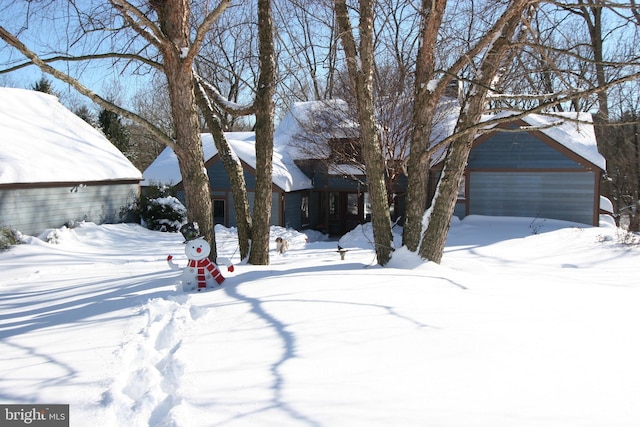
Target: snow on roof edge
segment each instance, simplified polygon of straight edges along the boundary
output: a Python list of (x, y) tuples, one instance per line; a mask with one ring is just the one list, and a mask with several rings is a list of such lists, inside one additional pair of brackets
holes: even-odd
[[(286, 154), (279, 151), (274, 147), (272, 182), (284, 191), (288, 192), (312, 188), (311, 180), (304, 174)], [(183, 181), (181, 176), (176, 155), (171, 148), (167, 147), (143, 173), (144, 180), (140, 183), (143, 187), (157, 183), (169, 185), (176, 185)], [(255, 135), (251, 132), (227, 132), (228, 141), (238, 158), (254, 169), (256, 168), (255, 149)], [(209, 161), (218, 153), (211, 135), (204, 132), (201, 136), (203, 147), (205, 163)]]

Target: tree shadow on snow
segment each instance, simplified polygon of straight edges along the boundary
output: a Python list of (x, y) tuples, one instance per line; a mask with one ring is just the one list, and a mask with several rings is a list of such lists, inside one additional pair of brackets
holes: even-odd
[[(130, 317), (129, 313), (117, 313), (140, 305), (152, 298), (164, 298), (175, 293), (174, 289), (159, 284), (169, 285), (175, 281), (175, 277), (167, 276), (167, 270), (118, 278), (97, 276), (101, 279), (82, 285), (76, 284), (64, 287), (53, 287), (49, 289), (26, 290), (0, 296), (0, 313), (12, 312), (9, 314), (0, 314), (0, 340), (4, 341), (9, 338), (31, 332), (68, 324), (96, 324), (111, 320)], [(49, 301), (45, 305), (42, 301)]]
[[(340, 263), (333, 265), (306, 266), (302, 268), (292, 268), (284, 270), (274, 270), (250, 271), (228, 278), (223, 285), (224, 292), (230, 297), (250, 305), (251, 311), (262, 319), (274, 329), (282, 343), (282, 352), (280, 357), (271, 364), (270, 371), (273, 377), (272, 389), (273, 397), (271, 405), (250, 412), (236, 415), (234, 419), (244, 418), (256, 413), (276, 409), (281, 410), (297, 421), (312, 426), (320, 426), (322, 423), (299, 411), (286, 401), (284, 390), (286, 379), (281, 369), (287, 361), (296, 358), (297, 340), (295, 334), (291, 332), (288, 324), (279, 319), (265, 308), (265, 304), (281, 302), (306, 302), (342, 304), (380, 309), (397, 318), (410, 323), (415, 327), (439, 329), (437, 326), (429, 325), (398, 312), (393, 306), (380, 304), (362, 302), (314, 299), (310, 300), (287, 298), (280, 298), (276, 295), (259, 298), (249, 296), (240, 292), (239, 288), (242, 284), (255, 281), (276, 280), (282, 277), (298, 276), (302, 278), (306, 276), (317, 276), (319, 272), (326, 276), (343, 276), (346, 271), (357, 271), (368, 266), (360, 263)], [(451, 282), (456, 286), (464, 290), (464, 286)], [(384, 273), (384, 269), (380, 268), (379, 272)]]

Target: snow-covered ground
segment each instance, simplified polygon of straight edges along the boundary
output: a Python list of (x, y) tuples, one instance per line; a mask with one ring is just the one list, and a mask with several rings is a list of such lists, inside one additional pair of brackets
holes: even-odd
[(182, 235), (153, 232), (131, 224), (97, 226), (90, 223), (56, 232), (55, 245), (29, 236), (26, 243), (0, 253), (0, 403), (69, 403), (72, 426), (528, 426), (640, 426), (640, 246), (625, 244), (624, 234), (616, 228), (595, 228), (542, 219), (489, 218), (476, 216), (453, 222), (442, 264), (422, 262), (400, 248), (386, 268), (376, 266), (365, 226), (344, 237), (340, 243), (349, 250), (343, 262), (336, 252), (336, 244), (275, 227), (272, 235), (290, 239), (292, 249), (283, 256), (272, 251), (270, 266), (253, 266), (239, 263), (233, 230), (217, 228), (218, 254), (233, 259), (235, 266), (220, 290), (187, 295), (175, 289), (180, 273), (170, 269), (165, 260), (170, 253), (178, 264), (185, 265)]

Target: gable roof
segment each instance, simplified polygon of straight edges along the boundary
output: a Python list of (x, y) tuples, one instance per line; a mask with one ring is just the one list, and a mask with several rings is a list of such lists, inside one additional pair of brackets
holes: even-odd
[[(531, 127), (529, 128), (523, 128), (523, 131), (537, 131), (542, 133), (574, 153), (588, 161), (603, 170), (606, 170), (606, 160), (598, 151), (594, 128), (591, 114), (582, 112), (569, 112), (565, 113), (529, 114), (520, 119)], [(518, 114), (509, 110), (495, 115), (487, 115), (483, 116), (482, 121), (487, 122), (497, 119), (506, 118)], [(491, 129), (497, 125), (488, 125), (486, 129)]]
[[(273, 183), (285, 191), (292, 191), (312, 188), (312, 181), (295, 165), (294, 160), (318, 159), (329, 157), (330, 149), (327, 141), (332, 138), (354, 138), (358, 136), (358, 126), (349, 116), (347, 103), (339, 98), (335, 100), (299, 102), (294, 103), (279, 124), (274, 135)], [(529, 114), (520, 120), (532, 127), (523, 129), (540, 131), (566, 148), (604, 170), (606, 166), (605, 159), (598, 151), (590, 113), (555, 113), (553, 114)], [(144, 173), (145, 180), (141, 185), (149, 185), (153, 182), (174, 185), (182, 181), (176, 156), (170, 148), (166, 148)], [(434, 121), (431, 137), (431, 145), (436, 144), (444, 139), (454, 131), (460, 109), (457, 98), (445, 98), (438, 107)], [(255, 132), (228, 132), (226, 136), (231, 146), (240, 159), (255, 169)], [(205, 163), (218, 153), (211, 136), (203, 133), (202, 138)], [(514, 116), (517, 112), (504, 112), (499, 114), (482, 116), (483, 122)], [(431, 157), (432, 165), (442, 161), (447, 147), (443, 147)], [(338, 165), (335, 173), (344, 174), (345, 165)], [(495, 127), (496, 123), (487, 123), (486, 130)], [(357, 175), (362, 173), (358, 170), (353, 173)]]
[(301, 160), (327, 158), (331, 153), (328, 143), (329, 139), (340, 138), (357, 138), (359, 134), (359, 125), (350, 118), (347, 103), (341, 99), (330, 99), (332, 100), (297, 102), (292, 104), (274, 132), (274, 149), (281, 152), (286, 152), (294, 160)]
[[(277, 151), (274, 146), (272, 182), (284, 191), (294, 191), (313, 188), (312, 182), (294, 163), (286, 151), (282, 152)], [(167, 147), (143, 173), (145, 179), (141, 185), (146, 186), (156, 183), (175, 185), (182, 181), (177, 157), (171, 148)], [(244, 162), (255, 170), (256, 166), (255, 149), (255, 132), (229, 132), (225, 134), (230, 145), (236, 155)], [(202, 134), (201, 138), (203, 147), (205, 163), (212, 159), (218, 153), (211, 134)]]
[(141, 172), (101, 133), (62, 105), (55, 96), (31, 90), (11, 88), (0, 88), (0, 184), (70, 182), (89, 182), (119, 180), (142, 180)]

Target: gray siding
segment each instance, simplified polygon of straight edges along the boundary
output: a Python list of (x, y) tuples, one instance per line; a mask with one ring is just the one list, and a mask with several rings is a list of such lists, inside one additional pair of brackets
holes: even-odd
[(301, 199), (302, 193), (298, 192), (293, 193), (286, 193), (285, 197), (284, 218), (284, 227), (291, 228), (300, 230), (302, 227), (301, 218), (302, 220), (301, 209)]
[(507, 133), (498, 132), (486, 141), (474, 147), (469, 157), (468, 169), (534, 169), (538, 168), (551, 169), (580, 169), (582, 166), (547, 144), (527, 132)]
[(594, 182), (595, 178), (592, 172), (482, 172), (472, 171), (469, 178), (469, 213), (481, 215), (531, 217), (539, 217), (557, 219), (589, 224), (593, 223)]
[[(281, 205), (280, 201), (281, 193), (272, 192), (272, 209), (270, 221), (270, 225), (285, 225), (280, 223), (281, 215)], [(252, 204), (252, 210), (253, 208), (253, 202)], [(254, 211), (254, 217), (256, 214)]]
[(466, 205), (463, 203), (456, 203), (455, 207), (454, 208), (454, 216), (458, 217), (459, 218), (464, 218), (464, 217), (466, 214)]
[[(280, 193), (274, 192), (272, 194), (272, 209), (270, 221), (270, 225), (279, 225), (280, 211), (280, 202), (279, 204)], [(233, 203), (233, 198), (232, 193), (229, 193), (229, 198), (227, 202), (227, 210), (228, 214), (227, 223), (229, 227), (237, 227), (236, 212)], [(255, 193), (251, 191), (247, 193), (247, 195), (251, 212), (253, 212), (253, 209), (255, 197)], [(257, 215), (254, 212), (253, 215)]]
[[(210, 184), (212, 189), (231, 189), (231, 184), (225, 169), (221, 161), (215, 161), (207, 166), (207, 173), (209, 177)], [(243, 173), (246, 185), (248, 190), (255, 190), (255, 176), (250, 172), (244, 169)]]
[(71, 221), (90, 221), (98, 224), (115, 222), (119, 221), (121, 208), (130, 205), (138, 195), (139, 187), (137, 183), (124, 183), (122, 184), (112, 184), (90, 185), (79, 187), (72, 184), (55, 187), (43, 187), (5, 188), (0, 189), (0, 225), (10, 227), (29, 235), (36, 235), (49, 228), (57, 228)]
[[(226, 199), (226, 227), (237, 227), (236, 213), (234, 205), (233, 194), (231, 191), (231, 184), (225, 169), (221, 162), (215, 157), (216, 161), (212, 162), (207, 165), (207, 173), (209, 177), (212, 198), (221, 198)], [(249, 171), (246, 168), (243, 173), (247, 189), (247, 195), (251, 211), (253, 211), (254, 201), (255, 196), (254, 192), (256, 180), (254, 175)], [(270, 223), (272, 225), (280, 225), (280, 192), (272, 192), (272, 209)], [(176, 196), (184, 204), (185, 202), (185, 194), (181, 182)]]

